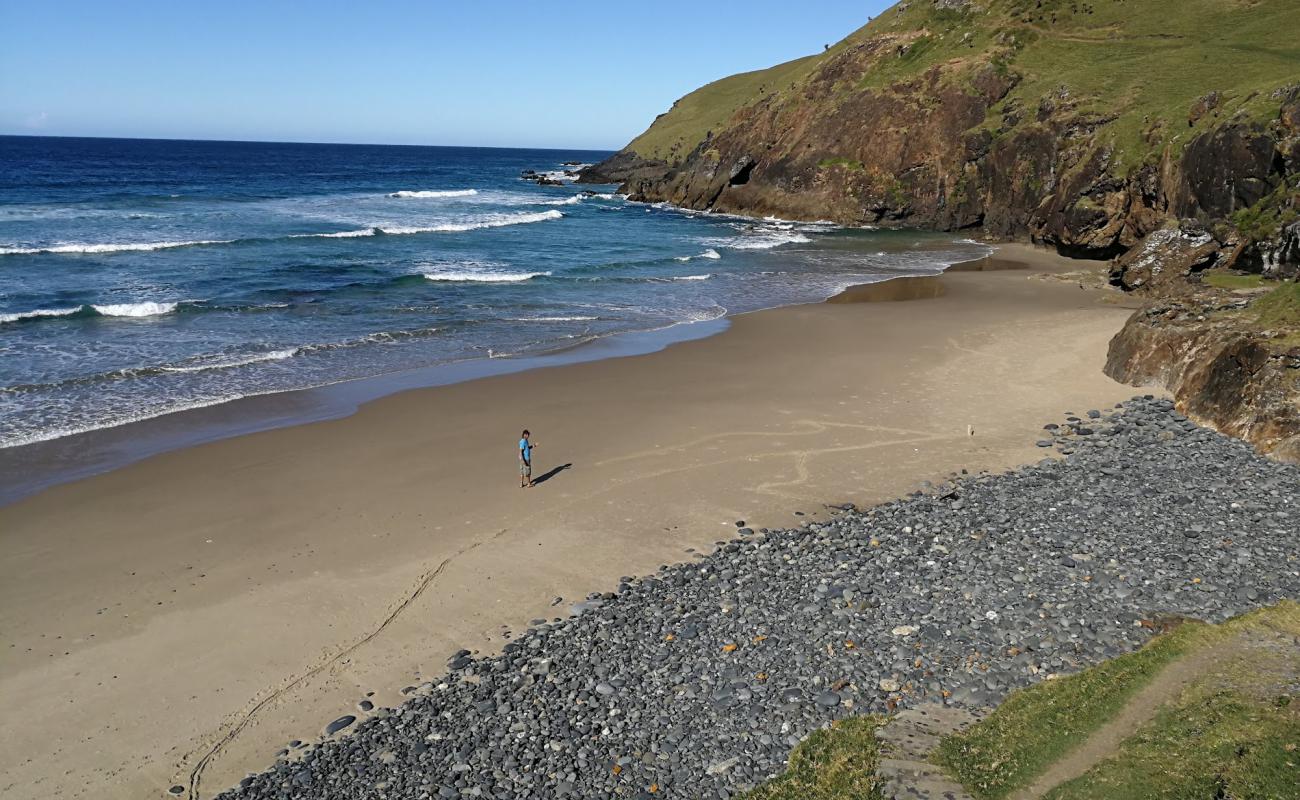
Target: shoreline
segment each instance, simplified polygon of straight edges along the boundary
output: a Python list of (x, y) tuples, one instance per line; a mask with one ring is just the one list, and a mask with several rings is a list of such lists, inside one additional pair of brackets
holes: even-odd
[[(436, 364), (319, 385), (244, 396), (0, 449), (0, 508), (59, 485), (99, 475), (168, 452), (268, 430), (344, 418), (355, 413), (363, 405), (399, 393), (572, 364), (650, 354), (679, 343), (713, 336), (725, 331), (736, 317), (782, 308), (823, 303), (857, 302), (848, 298), (859, 288), (900, 281), (909, 282), (972, 269), (971, 264), (994, 263), (993, 269), (1025, 269), (1030, 261), (1047, 265), (1054, 256), (1032, 245), (978, 242), (994, 251), (987, 255), (943, 266), (943, 272), (922, 276), (883, 276), (880, 280), (851, 285), (822, 300), (725, 314), (712, 320), (678, 322), (659, 328), (618, 332), (526, 356), (500, 358), (484, 357)], [(1028, 259), (1023, 266), (1003, 265), (995, 257), (996, 247), (1025, 247), (1017, 259)]]
[[(843, 299), (862, 287), (936, 277), (942, 273), (924, 276), (883, 276), (880, 280), (849, 286), (822, 300), (726, 314), (711, 320), (678, 322), (661, 328), (624, 331), (530, 355), (504, 358), (486, 357), (436, 364), (320, 385), (244, 396), (122, 423), (0, 449), (0, 509), (55, 486), (103, 474), (161, 454), (239, 436), (349, 417), (364, 405), (400, 393), (573, 364), (651, 354), (677, 344), (719, 335), (738, 317), (783, 308), (824, 303), (857, 302)], [(959, 272), (992, 259), (999, 244), (980, 242), (992, 251), (987, 255), (943, 267), (944, 272)], [(1043, 264), (1032, 245), (1017, 257)]]
[(357, 412), (363, 405), (406, 391), (427, 389), (546, 368), (654, 353), (672, 345), (712, 336), (727, 329), (729, 316), (711, 320), (679, 323), (658, 329), (622, 332), (531, 356), (504, 358), (482, 358), (433, 365), (311, 387), (250, 395), (9, 448), (0, 448), (0, 508), (59, 485), (110, 472), (157, 455), (249, 434), (345, 418)]
[[(461, 648), (493, 653), (533, 619), (546, 618), (629, 574), (644, 574), (707, 550), (739, 520), (776, 527), (795, 510), (823, 520), (827, 503), (876, 503), (963, 468), (1001, 470), (1037, 458), (1031, 428), (1067, 408), (1125, 400), (1134, 392), (1100, 375), (1106, 343), (1129, 313), (1068, 282), (1035, 279), (1035, 269), (937, 276), (949, 289), (940, 297), (909, 302), (821, 303), (737, 315), (723, 333), (642, 355), (530, 371), (390, 395), (342, 419), (285, 427), (169, 452), (0, 507), (7, 548), (3, 564), (4, 695), (14, 699), (0, 735), (17, 755), (0, 776), (0, 786), (15, 796), (80, 797), (96, 780), (110, 797), (162, 791), (205, 765), (196, 783), (209, 795), (266, 765), (285, 740), (315, 738), (322, 726), (372, 691), (374, 705), (396, 705), (403, 686), (441, 675), (444, 658)], [(525, 493), (514, 487), (509, 435), (522, 424), (535, 430), (545, 484)], [(1055, 257), (1003, 247), (1002, 253), (1022, 262)]]

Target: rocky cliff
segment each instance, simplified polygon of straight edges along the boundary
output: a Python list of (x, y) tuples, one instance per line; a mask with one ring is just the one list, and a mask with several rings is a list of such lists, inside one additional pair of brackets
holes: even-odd
[[(686, 95), (619, 153), (584, 172), (585, 181), (619, 183), (632, 198), (733, 213), (970, 231), (994, 238), (1028, 238), (1075, 257), (1113, 259), (1114, 284), (1161, 298), (1195, 293), (1199, 274), (1211, 269), (1235, 269), (1277, 277), (1294, 277), (1300, 268), (1300, 6), (1291, 0), (911, 0), (894, 6), (825, 52), (765, 70), (725, 78)], [(1143, 381), (1159, 373), (1173, 389), (1184, 383), (1150, 360), (1167, 357), (1166, 350), (1134, 347), (1113, 371)]]
[[(1300, 184), (1300, 52), (1294, 33), (1300, 11), (1293, 0), (1189, 0), (1174, 5), (1153, 0), (984, 0), (910, 0), (892, 8), (821, 55), (712, 83), (686, 96), (616, 156), (586, 171), (586, 180), (622, 183), (633, 198), (729, 212), (831, 219), (848, 224), (887, 223), (947, 230), (972, 229), (996, 237), (1028, 237), (1074, 256), (1115, 257), (1175, 220), (1197, 220), (1223, 245), (1238, 246), (1244, 226), (1229, 223), (1248, 209), (1270, 204), (1294, 216)], [(1300, 264), (1295, 250), (1273, 253), (1280, 218), (1272, 215), (1244, 233), (1264, 246), (1239, 255), (1262, 268), (1280, 255), (1289, 270)]]
[(1250, 297), (1212, 292), (1157, 302), (1136, 313), (1112, 340), (1105, 369), (1113, 378), (1133, 385), (1159, 385), (1173, 392), (1183, 413), (1213, 425), (1217, 430), (1252, 441), (1260, 450), (1282, 460), (1300, 463), (1300, 339), (1283, 326), (1259, 325)]

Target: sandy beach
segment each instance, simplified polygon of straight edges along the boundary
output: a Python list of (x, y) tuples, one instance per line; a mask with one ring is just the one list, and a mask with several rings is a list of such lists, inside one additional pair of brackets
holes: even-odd
[[(290, 739), (311, 740), (367, 696), (376, 706), (400, 703), (402, 689), (442, 675), (447, 657), (461, 648), (492, 653), (535, 619), (559, 616), (591, 592), (609, 591), (620, 578), (688, 559), (734, 533), (739, 519), (756, 528), (826, 517), (830, 503), (867, 505), (905, 493), (959, 470), (1000, 470), (1043, 457), (1033, 442), (1044, 419), (1113, 404), (1136, 393), (1101, 374), (1108, 341), (1130, 312), (1113, 294), (1064, 273), (1100, 269), (1025, 246), (1001, 246), (996, 255), (935, 279), (903, 280), (851, 290), (835, 302), (742, 314), (720, 335), (645, 355), (545, 369), (392, 395), (341, 419), (272, 430), (166, 453), (105, 474), (55, 487), (0, 509), (0, 695), (8, 712), (0, 726), (0, 792), (11, 798), (162, 797), (173, 784), (207, 797), (270, 763)], [(514, 446), (522, 427), (534, 432), (537, 488), (518, 488)]]

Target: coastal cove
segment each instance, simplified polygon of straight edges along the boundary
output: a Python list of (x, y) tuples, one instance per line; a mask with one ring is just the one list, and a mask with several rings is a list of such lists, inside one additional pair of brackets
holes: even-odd
[[(361, 12), (349, 5), (81, 3), (11, 3), (0, 104), (0, 800), (1300, 800), (1300, 37), (1300, 0), (885, 0), (789, 4), (388, 4)], [(629, 39), (654, 46), (653, 58), (600, 53)]]
[[(461, 648), (493, 653), (536, 619), (552, 617), (625, 575), (646, 574), (709, 549), (741, 520), (754, 527), (792, 524), (794, 510), (824, 520), (828, 503), (877, 503), (959, 470), (1001, 470), (1038, 459), (1035, 430), (1065, 409), (1108, 407), (1134, 393), (1101, 374), (1108, 342), (1130, 312), (1106, 293), (1061, 276), (1080, 266), (1025, 246), (1002, 246), (996, 258), (1028, 268), (954, 272), (941, 278), (945, 291), (923, 299), (802, 305), (738, 315), (718, 334), (648, 352), (405, 391), (363, 404), (350, 416), (238, 436), (162, 453), (100, 475), (45, 490), (0, 509), (6, 555), (0, 592), (6, 642), (1, 692), (11, 708), (0, 734), (7, 753), (0, 789), (14, 798), (152, 794), (178, 784), (212, 795), (267, 764), (288, 740), (309, 740), (372, 691), (374, 706), (397, 705), (404, 687), (441, 676), (446, 658)], [(535, 433), (541, 486), (522, 493), (514, 484), (512, 438), (525, 425)]]

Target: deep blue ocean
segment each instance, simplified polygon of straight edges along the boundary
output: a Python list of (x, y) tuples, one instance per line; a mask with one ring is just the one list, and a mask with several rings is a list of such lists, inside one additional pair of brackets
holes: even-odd
[[(986, 249), (946, 236), (710, 215), (629, 202), (608, 186), (573, 186), (565, 162), (592, 163), (608, 153), (587, 151), (12, 137), (0, 137), (0, 448), (35, 442), (248, 396), (297, 389), (463, 360), (533, 355), (624, 332), (658, 329), (766, 307), (820, 300), (853, 283), (934, 272)], [(525, 169), (552, 173), (564, 186), (541, 186), (519, 179)]]

